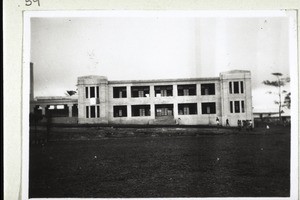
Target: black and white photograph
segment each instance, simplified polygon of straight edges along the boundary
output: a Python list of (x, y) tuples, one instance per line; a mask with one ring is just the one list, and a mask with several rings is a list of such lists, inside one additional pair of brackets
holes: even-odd
[(24, 13), (23, 122), (22, 149), (23, 195), (27, 198), (212, 198), (256, 198), (297, 199), (298, 180), (298, 127), (297, 33), (296, 12), (292, 10), (254, 11), (239, 11), (28, 11)]

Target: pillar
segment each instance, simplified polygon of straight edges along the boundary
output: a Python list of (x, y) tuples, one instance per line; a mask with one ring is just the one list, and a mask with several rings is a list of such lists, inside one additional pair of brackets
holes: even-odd
[(150, 92), (149, 90), (150, 94), (150, 97), (155, 97), (155, 94), (154, 85), (150, 85)]
[(179, 117), (178, 114), (178, 104), (179, 103), (175, 102), (173, 104), (173, 114), (174, 118), (178, 118)]
[(68, 111), (69, 114), (69, 117), (72, 117), (72, 106), (74, 105), (71, 104), (66, 105), (68, 106), (69, 113)]
[(127, 117), (132, 117), (131, 106), (132, 105), (127, 105)]
[(151, 118), (155, 119), (155, 105), (156, 104), (152, 103), (150, 105), (150, 110)]
[(131, 98), (131, 86), (127, 86), (126, 88), (127, 92), (127, 98)]
[(177, 85), (173, 85), (173, 96), (175, 97), (179, 96), (178, 95)]
[(46, 106), (41, 106), (42, 110), (42, 115), (45, 115), (46, 114), (45, 110), (46, 112)]

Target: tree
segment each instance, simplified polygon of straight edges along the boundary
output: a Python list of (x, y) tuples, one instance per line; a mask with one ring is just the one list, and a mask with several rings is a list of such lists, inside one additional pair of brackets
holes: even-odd
[(290, 109), (291, 99), (290, 97), (291, 93), (289, 93), (291, 92), (287, 93), (284, 99), (284, 106), (285, 106), (289, 109)]
[[(286, 83), (290, 82), (290, 77), (282, 78), (283, 74), (278, 72), (274, 73), (272, 73), (272, 75), (276, 76), (277, 81), (271, 81), (267, 80), (263, 81), (263, 84), (270, 86), (273, 86), (278, 88), (278, 92), (276, 93), (274, 93), (278, 95), (278, 101), (274, 101), (274, 103), (278, 105), (279, 120), (281, 121), (281, 114), (283, 111), (281, 110), (283, 106), (290, 108), (290, 93), (287, 94), (284, 101), (284, 106), (282, 103), (282, 94), (286, 94), (288, 92), (284, 90), (282, 92), (282, 87), (285, 86)], [(269, 92), (270, 94), (273, 92)]]

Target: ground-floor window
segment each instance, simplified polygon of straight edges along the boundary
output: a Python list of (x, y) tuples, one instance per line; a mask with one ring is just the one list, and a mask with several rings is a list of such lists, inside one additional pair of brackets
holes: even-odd
[(178, 114), (181, 115), (190, 115), (197, 114), (197, 103), (184, 103), (182, 104), (178, 104)]
[(230, 113), (244, 113), (245, 111), (245, 106), (244, 101), (230, 101)]
[(95, 117), (99, 118), (100, 116), (100, 106), (98, 105), (94, 106), (86, 106), (86, 118), (97, 118)]
[(76, 104), (75, 103), (72, 107), (72, 115), (73, 117), (77, 117), (78, 115), (78, 105)]
[(159, 105), (155, 105), (155, 115), (159, 117), (160, 116), (173, 116), (173, 104), (157, 104)]
[(126, 105), (124, 106), (114, 106), (113, 109), (114, 117), (127, 117), (127, 107)]
[(202, 105), (202, 114), (216, 114), (216, 103), (214, 102), (206, 102), (208, 103), (204, 103), (200, 104)]
[(52, 117), (68, 117), (69, 115), (69, 110), (67, 105), (49, 105), (45, 107), (45, 113), (47, 117), (50, 113)]
[(132, 105), (132, 116), (150, 116), (150, 105)]
[(96, 114), (95, 106), (90, 106), (90, 108), (91, 118), (95, 118)]

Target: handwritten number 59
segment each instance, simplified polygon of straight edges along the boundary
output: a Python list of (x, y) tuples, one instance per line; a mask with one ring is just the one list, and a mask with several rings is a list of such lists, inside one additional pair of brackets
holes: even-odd
[(34, 3), (38, 3), (38, 6), (40, 6), (40, 1), (38, 0), (25, 0), (25, 4), (26, 6), (30, 6)]

